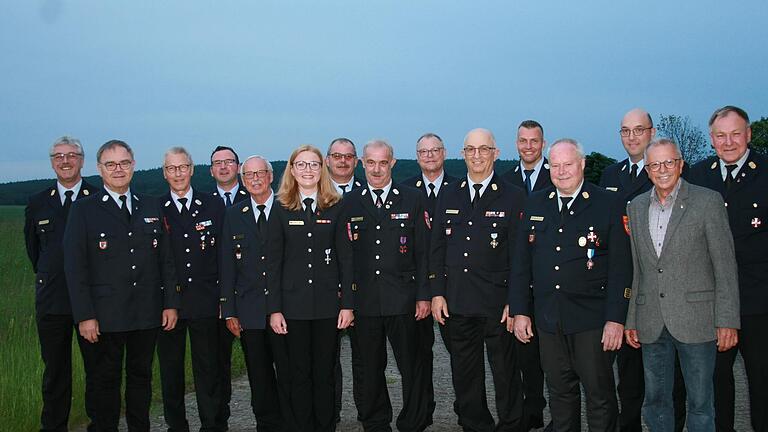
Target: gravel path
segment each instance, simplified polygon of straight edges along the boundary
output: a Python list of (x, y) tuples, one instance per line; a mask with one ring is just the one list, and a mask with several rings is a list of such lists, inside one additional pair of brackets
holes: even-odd
[[(433, 418), (435, 423), (427, 430), (452, 432), (461, 430), (452, 409), (453, 396), (448, 355), (435, 328), (434, 367), (434, 374), (433, 378), (436, 401), (436, 408)], [(233, 380), (233, 394), (231, 405), (230, 432), (256, 431), (249, 400), (249, 386), (246, 376)], [(337, 429), (340, 432), (362, 432), (363, 428), (356, 420), (357, 413), (352, 399), (350, 347), (348, 337), (342, 339), (342, 361), (344, 377), (344, 386), (342, 420)], [(736, 420), (735, 429), (742, 431), (750, 430), (747, 392), (742, 359), (740, 355), (734, 368), (736, 379)], [(390, 350), (390, 359), (386, 373), (395, 418), (401, 406), (400, 391), (400, 377)], [(190, 393), (186, 396), (188, 420), (193, 431), (199, 429), (194, 394)], [(488, 401), (491, 412), (495, 414), (495, 407), (492, 382), (490, 376), (490, 368), (486, 366), (486, 386), (488, 390)], [(161, 409), (152, 409), (160, 413), (152, 417), (152, 431), (165, 431)], [(582, 430), (587, 430), (583, 404), (582, 397)], [(549, 411), (545, 409), (545, 423), (549, 421)], [(120, 431), (127, 430), (122, 419)]]

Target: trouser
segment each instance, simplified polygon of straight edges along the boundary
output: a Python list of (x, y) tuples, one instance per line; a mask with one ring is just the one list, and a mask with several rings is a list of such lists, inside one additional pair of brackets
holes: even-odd
[(93, 348), (90, 343), (81, 337), (71, 315), (63, 314), (46, 314), (36, 319), (41, 355), (44, 365), (44, 370), (42, 380), (42, 394), (41, 431), (68, 431), (68, 421), (70, 412), (72, 395), (72, 334), (74, 329), (86, 373), (85, 406), (86, 413), (89, 418), (93, 419), (93, 387), (91, 373), (92, 367)]
[[(643, 375), (642, 348), (638, 349), (632, 347), (627, 344), (622, 344), (616, 359), (619, 381), (617, 387), (620, 408), (619, 419), (619, 432), (642, 432), (641, 413), (645, 391)], [(675, 364), (673, 394), (674, 418), (674, 431), (680, 432), (684, 430), (686, 415), (686, 400), (685, 386), (678, 356), (675, 354)]]
[(281, 407), (284, 396), (278, 392), (273, 359), (273, 348), (270, 340), (273, 333), (268, 325), (266, 329), (250, 329), (242, 330), (240, 340), (243, 349), (251, 392), (251, 405), (256, 420), (257, 432), (264, 432), (281, 431), (283, 422)]
[(157, 349), (162, 389), (164, 417), (169, 432), (189, 431), (189, 425), (186, 417), (185, 394), (185, 360), (187, 333), (189, 333), (193, 374), (196, 399), (201, 426), (200, 431), (217, 431), (215, 420), (220, 400), (218, 377), (218, 318), (202, 318), (200, 319), (180, 319), (173, 330), (160, 332), (157, 342)]
[(287, 403), (283, 410), (285, 430), (293, 432), (329, 432), (335, 430), (334, 370), (336, 347), (338, 340), (337, 318), (306, 320), (286, 319), (288, 334), (274, 336), (275, 345), (284, 344), (285, 349), (274, 352), (277, 369), (278, 390), (285, 395)]
[(93, 430), (101, 432), (117, 432), (119, 423), (121, 403), (120, 391), (123, 367), (123, 359), (125, 355), (125, 416), (129, 431), (150, 431), (149, 410), (151, 399), (152, 365), (158, 328), (151, 329), (116, 332), (102, 332), (94, 346), (93, 370), (94, 408)]
[(724, 432), (734, 431), (734, 422), (735, 410), (734, 406), (735, 394), (735, 386), (733, 372), (733, 367), (738, 351), (743, 357), (749, 392), (751, 425), (755, 432), (768, 432), (768, 344), (766, 344), (766, 334), (768, 330), (768, 314), (741, 316), (741, 327), (737, 346), (725, 352), (717, 352), (715, 367), (715, 399), (714, 397), (716, 430)]
[(429, 315), (423, 319), (416, 322), (416, 328), (417, 346), (416, 359), (417, 369), (415, 373), (420, 380), (418, 385), (421, 391), (427, 405), (423, 423), (418, 430), (423, 430), (433, 423), (433, 415), (436, 405), (434, 397), (433, 376), (433, 348), (435, 339), (434, 336), (434, 321), (431, 315)]
[(359, 355), (365, 380), (362, 389), (363, 409), (361, 413), (362, 423), (366, 432), (391, 431), (392, 409), (388, 392), (385, 373), (387, 362), (387, 339), (390, 343), (401, 377), (402, 399), (403, 405), (396, 422), (399, 431), (416, 431), (423, 427), (428, 416), (429, 402), (423, 394), (422, 379), (417, 375), (418, 337), (415, 318), (410, 314), (396, 316), (378, 317), (357, 316), (355, 330), (358, 335), (358, 343)]
[(715, 341), (700, 343), (683, 343), (677, 340), (664, 328), (659, 338), (654, 343), (645, 343), (642, 348), (645, 379), (645, 398), (643, 408), (643, 418), (651, 431), (672, 431), (674, 427), (673, 405), (672, 400), (675, 351), (679, 358), (686, 388), (688, 408), (687, 423), (688, 430), (699, 432), (714, 431), (713, 375), (715, 366), (716, 348)]
[(338, 332), (338, 336), (337, 347), (334, 371), (335, 401), (335, 418), (336, 422), (340, 421), (340, 415), (342, 407), (343, 379), (342, 369), (340, 357), (341, 353), (341, 338), (344, 333), (349, 337), (351, 349), (351, 361), (353, 377), (352, 383), (353, 395), (353, 400), (358, 411), (358, 415), (357, 419), (360, 420), (359, 410), (361, 406), (360, 393), (360, 389), (362, 381), (362, 374), (358, 372), (360, 368), (360, 359), (355, 349), (356, 343), (356, 337), (354, 327), (349, 327), (343, 332)]
[(546, 401), (543, 394), (544, 382), (544, 374), (541, 366), (539, 338), (534, 336), (529, 343), (524, 344), (515, 340), (516, 348), (515, 346), (519, 361), (523, 394), (523, 424), (526, 431), (531, 429), (543, 427), (543, 411), (546, 405)]
[[(507, 332), (505, 324), (499, 323), (497, 317), (474, 317), (452, 314), (447, 323), (450, 340), (452, 377), (459, 410), (459, 423), (465, 431), (508, 431), (519, 430), (522, 426), (522, 394), (519, 369), (515, 352), (514, 336)], [(487, 405), (485, 379), (484, 345), (487, 351), (495, 388), (496, 405), (499, 422), (496, 426)]]
[(232, 391), (231, 382), (231, 368), (232, 346), (234, 337), (227, 327), (226, 328), (226, 320), (218, 319), (218, 348), (216, 352), (218, 353), (218, 365), (219, 369), (217, 375), (220, 398), (219, 396), (218, 408), (215, 422), (218, 429), (224, 431), (228, 430), (228, 420), (230, 416), (230, 409), (229, 405), (231, 398)]
[(555, 431), (579, 431), (581, 426), (581, 399), (579, 383), (583, 386), (587, 401), (586, 406), (587, 422), (590, 431), (616, 431), (618, 411), (613, 370), (614, 352), (604, 352), (601, 340), (603, 329), (599, 328), (571, 334), (565, 334), (558, 328), (556, 333), (549, 333), (537, 328), (540, 341), (541, 364), (546, 376), (550, 399), (550, 410)]

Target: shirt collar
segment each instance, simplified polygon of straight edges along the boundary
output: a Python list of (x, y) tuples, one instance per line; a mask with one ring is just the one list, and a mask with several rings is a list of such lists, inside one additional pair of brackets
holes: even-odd
[[(747, 150), (743, 156), (735, 163), (737, 167), (733, 171), (732, 175), (734, 179), (736, 174), (736, 173), (740, 172), (741, 169), (746, 162), (748, 158), (750, 153), (750, 149), (748, 147)], [(718, 159), (722, 178), (725, 179), (727, 172), (726, 163), (720, 159)]]
[(481, 184), (480, 192), (481, 197), (494, 175), (494, 171), (492, 171), (488, 177), (487, 177), (479, 183), (475, 182), (471, 179), (469, 175), (467, 175), (467, 178), (470, 191), (470, 197), (473, 197), (475, 192), (473, 186), (476, 184)]
[[(122, 195), (109, 189), (108, 187), (104, 186), (105, 191), (112, 197), (115, 202), (118, 206), (118, 207), (122, 208), (122, 202), (119, 197)], [(126, 203), (129, 209), (132, 209), (132, 196), (130, 188), (125, 193), (127, 198)]]
[(666, 204), (662, 205), (658, 197), (657, 191), (654, 185), (651, 192), (651, 202), (663, 207), (667, 208), (672, 205), (675, 201), (677, 196), (682, 182), (680, 177), (675, 186), (670, 194), (666, 199)]
[[(392, 182), (390, 179), (390, 182), (385, 186), (381, 188), (383, 191), (381, 198), (382, 202), (385, 202), (392, 186)], [(367, 185), (371, 194), (374, 204), (375, 204), (377, 197), (375, 193), (372, 191), (379, 188), (375, 188), (368, 183)]]
[[(644, 168), (645, 164), (644, 158), (641, 158), (638, 162), (634, 163), (638, 166), (638, 175), (643, 168)], [(633, 162), (628, 157), (627, 162), (626, 170), (627, 168), (628, 172), (627, 170), (628, 173), (630, 171), (633, 164)]]
[(191, 203), (193, 195), (192, 187), (182, 196), (177, 195), (174, 191), (171, 191), (170, 195), (178, 210), (181, 211), (181, 203), (179, 202), (179, 198), (187, 198), (185, 206), (187, 209), (191, 209)]
[(309, 195), (305, 195), (300, 193), (300, 197), (302, 204), (302, 208), (305, 212), (306, 210), (304, 203), (305, 198), (313, 198), (312, 209), (314, 212), (316, 208), (317, 210), (317, 192), (312, 193), (314, 194)]
[(219, 194), (219, 195), (222, 199), (226, 199), (226, 193), (230, 191), (230, 199), (234, 204), (234, 200), (239, 190), (239, 184), (237, 181), (234, 186), (231, 190), (226, 190), (222, 189), (217, 183), (217, 190)]
[(557, 196), (558, 200), (558, 206), (559, 208), (561, 202), (563, 202), (559, 199), (562, 197), (569, 197), (573, 198), (567, 203), (569, 209), (573, 204), (575, 200), (575, 199), (579, 194), (582, 188), (583, 188), (584, 180), (582, 180), (578, 187), (573, 194), (567, 195), (563, 194), (562, 195), (560, 191), (556, 189)]
[(57, 181), (57, 189), (62, 205), (66, 198), (65, 192), (70, 190), (74, 192), (73, 193), (72, 200), (74, 201), (78, 195), (82, 185), (82, 179), (80, 179), (73, 187), (69, 188), (65, 188), (61, 183)]
[[(266, 206), (264, 210), (265, 216), (268, 220), (270, 213), (274, 200), (274, 193), (270, 189), (270, 194), (266, 201), (262, 204)], [(258, 208), (259, 202), (258, 204), (252, 196), (250, 198), (252, 207), (254, 211), (254, 217), (258, 220), (259, 213)]]

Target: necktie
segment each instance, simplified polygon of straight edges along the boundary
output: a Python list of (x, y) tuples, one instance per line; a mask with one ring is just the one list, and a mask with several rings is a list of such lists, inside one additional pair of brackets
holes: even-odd
[(180, 214), (183, 215), (188, 212), (188, 210), (186, 206), (188, 199), (185, 197), (181, 198), (178, 198), (178, 201), (181, 205)]
[(529, 194), (533, 191), (532, 190), (531, 176), (534, 171), (533, 169), (525, 169), (524, 171), (525, 177), (525, 181), (526, 193)]
[(435, 186), (433, 183), (429, 183), (428, 186), (429, 191), (428, 194), (428, 198), (434, 200), (436, 197), (435, 190)]
[(127, 204), (127, 196), (125, 195), (120, 195), (119, 198), (122, 203), (122, 211), (125, 217), (126, 221), (130, 223), (131, 218), (131, 214)]
[(638, 165), (634, 163), (631, 165), (630, 174), (630, 178), (632, 182), (637, 178), (638, 172)]
[(65, 191), (65, 201), (64, 199), (63, 207), (65, 214), (68, 214), (70, 208), (72, 203), (73, 199), (72, 200), (74, 193), (72, 190), (69, 190)]
[(231, 196), (231, 192), (225, 192), (225, 205), (226, 207), (230, 207), (232, 205)]
[(726, 188), (726, 190), (730, 189), (733, 179), (732, 172), (736, 169), (737, 165), (738, 164), (729, 164), (725, 166), (727, 171), (726, 176), (724, 181)]
[(383, 206), (383, 202), (381, 197), (383, 193), (383, 189), (374, 189), (373, 191), (376, 196), (375, 206), (379, 209)]
[(475, 184), (474, 183), (473, 188), (475, 192), (471, 202), (473, 208), (475, 208), (480, 198), (480, 191), (482, 188), (482, 184)]
[(313, 214), (312, 205), (314, 201), (312, 198), (304, 198), (303, 202), (305, 206), (305, 215), (306, 219), (308, 222), (312, 220)]
[(343, 185), (339, 185), (339, 189), (340, 188), (342, 192), (342, 196), (346, 195), (347, 192), (346, 189), (349, 185), (345, 184)]
[(568, 203), (574, 198), (572, 197), (568, 197), (562, 196), (560, 197), (561, 203), (561, 208), (560, 212), (561, 220), (561, 226), (568, 214)]
[(262, 204), (258, 204), (257, 208), (260, 212), (260, 213), (257, 219), (257, 229), (259, 233), (259, 234), (263, 236), (265, 227), (266, 225), (266, 218), (265, 211), (266, 205)]

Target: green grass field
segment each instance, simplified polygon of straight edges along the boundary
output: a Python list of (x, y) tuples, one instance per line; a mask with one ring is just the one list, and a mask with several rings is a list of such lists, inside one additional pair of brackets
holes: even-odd
[[(43, 368), (35, 324), (34, 299), (34, 276), (25, 251), (23, 235), (23, 218), (24, 208), (20, 206), (0, 206), (0, 237), (2, 244), (0, 251), (0, 287), (3, 299), (0, 303), (0, 395), (0, 417), (3, 421), (3, 430), (16, 431), (39, 431), (39, 418), (41, 407), (41, 394), (40, 389)], [(73, 339), (73, 396), (70, 425), (74, 426), (86, 422), (83, 402), (84, 388), (84, 372), (76, 343)], [(153, 387), (153, 412), (161, 412), (159, 371), (155, 360)], [(239, 343), (235, 343), (233, 351), (233, 375), (241, 375), (244, 370), (244, 362)], [(192, 387), (190, 356), (187, 355), (186, 371), (188, 388)]]

